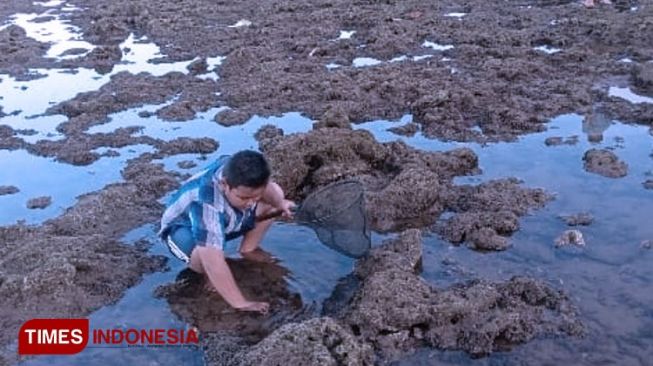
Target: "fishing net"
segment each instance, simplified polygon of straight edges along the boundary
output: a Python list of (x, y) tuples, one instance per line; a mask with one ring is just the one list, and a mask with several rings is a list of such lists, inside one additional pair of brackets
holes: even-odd
[(312, 193), (300, 204), (295, 213), (296, 221), (312, 228), (316, 233), (319, 240), (328, 247), (342, 254), (355, 258), (363, 256), (369, 249), (371, 245), (371, 238), (365, 209), (364, 190), (361, 183), (354, 181), (341, 181), (326, 186)]

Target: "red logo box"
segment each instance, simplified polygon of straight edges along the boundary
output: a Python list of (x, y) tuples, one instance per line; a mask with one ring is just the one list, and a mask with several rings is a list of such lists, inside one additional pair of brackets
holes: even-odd
[(31, 319), (24, 323), (20, 329), (18, 337), (18, 355), (40, 355), (49, 354), (53, 355), (74, 354), (81, 352), (87, 345), (89, 338), (89, 319)]

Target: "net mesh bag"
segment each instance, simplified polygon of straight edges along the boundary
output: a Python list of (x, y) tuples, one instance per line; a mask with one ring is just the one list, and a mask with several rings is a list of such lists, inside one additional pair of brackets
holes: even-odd
[(295, 213), (295, 219), (313, 229), (322, 243), (330, 248), (350, 257), (358, 258), (364, 255), (369, 249), (371, 245), (371, 238), (364, 203), (364, 190), (361, 183), (354, 181), (340, 181), (322, 188), (312, 193), (304, 200)]

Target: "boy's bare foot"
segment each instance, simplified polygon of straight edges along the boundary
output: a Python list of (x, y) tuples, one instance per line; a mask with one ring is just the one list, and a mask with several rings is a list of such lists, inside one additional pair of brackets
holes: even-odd
[(204, 285), (204, 288), (207, 292), (218, 293), (217, 289), (207, 280)]
[(269, 310), (269, 303), (265, 302), (261, 302), (247, 301), (245, 304), (237, 308), (237, 310), (242, 311), (253, 312), (257, 312), (263, 314), (267, 314)]

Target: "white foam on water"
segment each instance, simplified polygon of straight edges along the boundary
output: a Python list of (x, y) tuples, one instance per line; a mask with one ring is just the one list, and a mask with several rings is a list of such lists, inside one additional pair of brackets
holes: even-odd
[(646, 103), (653, 104), (653, 98), (639, 95), (634, 93), (628, 88), (614, 87), (610, 87), (608, 93), (609, 96), (613, 97), (617, 97), (628, 101), (635, 104)]
[(633, 63), (633, 60), (629, 58), (623, 58), (619, 60), (618, 61), (618, 62), (627, 63)]
[(339, 68), (343, 66), (335, 63), (330, 63), (326, 65), (326, 68), (330, 70), (333, 69)]
[(456, 12), (452, 12), (444, 15), (446, 17), (453, 17), (461, 19), (469, 13)]
[(422, 45), (422, 47), (432, 48), (436, 51), (444, 51), (449, 50), (454, 48), (454, 46), (452, 45), (445, 45), (436, 43), (429, 41), (424, 41)]

